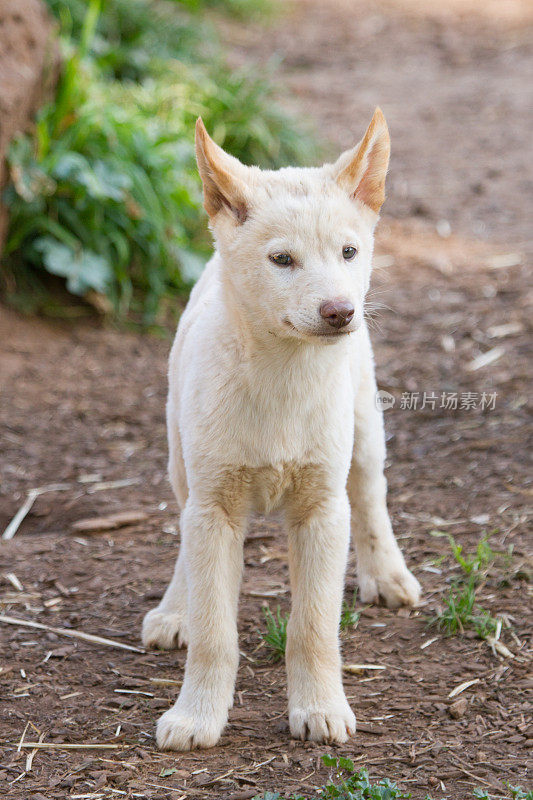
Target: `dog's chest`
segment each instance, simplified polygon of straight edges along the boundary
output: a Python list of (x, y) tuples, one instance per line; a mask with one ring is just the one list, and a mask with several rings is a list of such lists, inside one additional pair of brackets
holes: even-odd
[(324, 470), (320, 465), (312, 464), (300, 464), (292, 462), (288, 462), (274, 465), (252, 468), (244, 468), (242, 475), (243, 480), (247, 483), (251, 504), (254, 510), (261, 513), (267, 513), (281, 506), (286, 499), (298, 495), (301, 501), (303, 495), (309, 494), (316, 498), (319, 493), (324, 490)]

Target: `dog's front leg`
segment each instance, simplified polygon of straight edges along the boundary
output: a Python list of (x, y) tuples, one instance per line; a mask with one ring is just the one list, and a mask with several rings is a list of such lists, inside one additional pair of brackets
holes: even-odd
[(347, 496), (327, 498), (323, 503), (313, 503), (309, 511), (303, 514), (300, 508), (290, 509), (288, 514), (289, 536), (289, 559), (292, 594), (292, 609), (288, 625), (286, 654), (290, 728), (293, 736), (305, 740), (342, 743), (355, 731), (355, 717), (346, 699), (342, 684), (340, 647), (338, 632), (345, 570), (349, 543), (349, 506)]
[(228, 710), (232, 705), (235, 680), (238, 664), (238, 644), (236, 618), (243, 559), (244, 519), (231, 519), (226, 509), (214, 503), (198, 503), (190, 496), (182, 515), (183, 554), (187, 576), (189, 644), (183, 685), (175, 705), (162, 716), (157, 725), (157, 743), (161, 749), (188, 750), (194, 747), (209, 747), (216, 744), (227, 721)]
[(384, 474), (385, 450), (385, 441), (382, 411), (376, 407), (376, 386), (371, 359), (369, 358), (363, 368), (362, 377), (355, 404), (354, 452), (347, 485), (351, 506), (351, 525), (357, 560), (357, 573), (361, 601), (366, 602), (378, 602), (381, 597), (390, 608), (405, 605), (416, 605), (420, 597), (420, 584), (408, 569), (393, 532), (386, 501), (387, 485)]

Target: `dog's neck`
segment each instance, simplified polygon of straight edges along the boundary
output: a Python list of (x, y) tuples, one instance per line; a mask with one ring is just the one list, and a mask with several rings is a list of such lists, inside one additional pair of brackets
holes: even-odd
[(239, 353), (241, 364), (249, 376), (250, 383), (258, 387), (262, 385), (265, 379), (280, 391), (290, 391), (291, 384), (300, 385), (303, 389), (319, 384), (329, 385), (346, 366), (349, 354), (348, 336), (330, 343), (322, 340), (305, 340), (288, 335), (284, 337), (253, 319), (253, 314), (243, 306), (230, 285), (222, 281), (222, 297), (226, 319)]

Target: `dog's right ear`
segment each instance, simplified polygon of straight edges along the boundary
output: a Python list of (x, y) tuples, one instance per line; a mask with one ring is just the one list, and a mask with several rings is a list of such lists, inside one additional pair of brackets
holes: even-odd
[(196, 135), (195, 139), (197, 163), (203, 185), (204, 201), (204, 206), (210, 218), (214, 217), (221, 211), (227, 211), (238, 224), (242, 224), (246, 219), (248, 212), (248, 193), (244, 177), (248, 168), (235, 158), (227, 153), (214, 142), (208, 134), (200, 116), (196, 123)]

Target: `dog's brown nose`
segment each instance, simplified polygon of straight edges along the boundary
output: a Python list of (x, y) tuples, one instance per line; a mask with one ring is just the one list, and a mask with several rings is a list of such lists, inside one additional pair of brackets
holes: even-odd
[(333, 327), (339, 329), (349, 324), (354, 316), (354, 307), (351, 302), (344, 298), (339, 298), (326, 301), (320, 306), (320, 315), (325, 320)]

